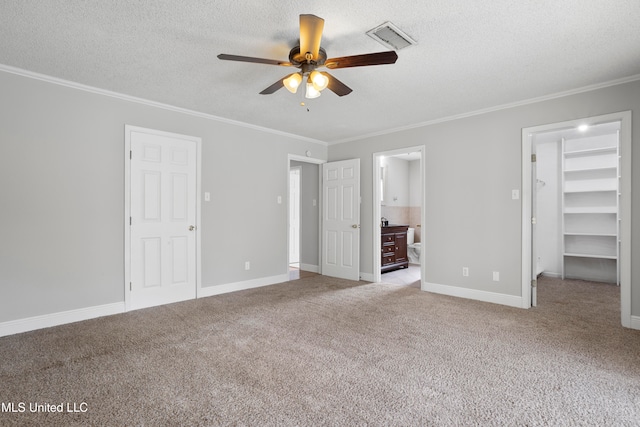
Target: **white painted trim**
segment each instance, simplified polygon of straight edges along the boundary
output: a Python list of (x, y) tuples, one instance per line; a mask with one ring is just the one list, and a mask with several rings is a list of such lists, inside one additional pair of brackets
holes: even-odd
[[(426, 190), (425, 179), (426, 181), (425, 162), (424, 158), (426, 150), (426, 146), (415, 146), (373, 153), (372, 157), (373, 161), (373, 190), (372, 221), (373, 227), (372, 231), (373, 251), (373, 273), (369, 275), (372, 282), (381, 282), (381, 261), (380, 257), (381, 249), (380, 229), (381, 209), (381, 205), (380, 194), (378, 190), (378, 186), (380, 179), (380, 158), (383, 156), (392, 156), (398, 154), (405, 154), (409, 152), (420, 152), (420, 169), (421, 191), (421, 215), (420, 242), (426, 241), (424, 236), (425, 222)], [(421, 282), (425, 277), (425, 266), (426, 262), (425, 257), (421, 257), (420, 261), (421, 271)]]
[(284, 273), (283, 275), (279, 275), (254, 279), (246, 281), (203, 287), (200, 289), (199, 298), (212, 296), (222, 294), (238, 291), (250, 289), (277, 284), (289, 281), (289, 275)]
[(196, 111), (144, 99), (90, 86), (3, 64), (0, 64), (0, 71), (92, 93), (98, 94), (158, 108), (247, 128), (273, 134), (292, 138), (325, 146), (340, 144), (413, 129), (502, 110), (536, 103), (604, 88), (640, 80), (640, 74), (570, 90), (544, 96), (502, 105), (418, 123), (411, 125), (399, 127), (329, 142), (272, 129)]
[(122, 313), (125, 311), (124, 302), (114, 303), (72, 310), (27, 318), (0, 323), (0, 337), (66, 324), (106, 316)]
[(294, 154), (288, 154), (288, 157), (289, 161), (295, 161), (302, 162), (306, 163), (319, 164), (319, 165), (327, 162), (327, 160), (320, 159), (316, 158), (303, 156)]
[(630, 324), (629, 328), (630, 326), (631, 329), (640, 330), (640, 316), (631, 316)]
[(303, 141), (315, 143), (327, 146), (326, 142), (319, 140), (289, 133), (256, 125), (213, 115), (170, 105), (103, 89), (90, 86), (18, 68), (2, 64), (0, 64), (0, 71), (50, 83), (87, 92), (119, 99), (126, 101), (145, 105), (179, 113), (247, 128)]
[[(302, 238), (301, 234), (302, 222), (301, 214), (302, 212), (302, 185), (303, 181), (302, 176), (302, 166), (291, 166), (291, 161), (289, 161), (289, 170), (287, 182), (287, 264), (290, 265), (293, 263), (301, 264), (302, 252)], [(291, 256), (291, 212), (292, 208), (297, 210), (298, 220), (297, 228), (298, 236), (298, 249), (297, 253), (298, 261), (292, 261)], [(292, 171), (297, 171), (299, 187), (298, 188), (298, 201), (297, 206), (292, 206), (291, 199), (291, 175)]]
[(532, 239), (530, 223), (532, 209), (531, 202), (531, 178), (532, 168), (530, 160), (533, 134), (561, 128), (575, 127), (582, 123), (595, 124), (617, 121), (621, 122), (620, 136), (621, 176), (621, 202), (619, 214), (620, 222), (620, 268), (621, 324), (625, 327), (632, 328), (631, 301), (631, 228), (632, 209), (631, 205), (632, 141), (632, 111), (623, 111), (614, 113), (526, 128), (522, 129), (522, 220), (521, 228), (522, 236), (522, 303), (524, 308), (529, 308), (531, 304), (531, 296), (529, 290), (532, 265), (531, 260), (531, 245)]
[(454, 286), (423, 282), (421, 289), (425, 291), (451, 296), (481, 301), (514, 307), (518, 308), (522, 307), (522, 298), (519, 296), (514, 296), (510, 295), (472, 289)]
[(561, 278), (562, 276), (562, 274), (560, 273), (548, 272), (546, 271), (541, 274), (541, 275), (546, 277), (557, 278)]
[(360, 272), (360, 280), (370, 282), (376, 282), (375, 277), (373, 274)]
[(125, 124), (125, 145), (124, 156), (125, 160), (124, 217), (124, 279), (125, 311), (130, 310), (130, 290), (131, 274), (130, 231), (129, 218), (131, 215), (131, 202), (130, 198), (131, 186), (131, 160), (130, 156), (131, 146), (131, 133), (135, 131), (138, 132), (186, 140), (195, 142), (196, 146), (196, 220), (196, 228), (195, 232), (196, 242), (196, 281), (195, 298), (200, 297), (200, 289), (202, 281), (201, 244), (201, 183), (202, 165), (201, 152), (202, 138), (193, 136), (146, 128)]
[(318, 273), (319, 273), (320, 269), (318, 265), (305, 264), (301, 263), (300, 266), (300, 270), (309, 272)]
[(531, 308), (532, 304), (531, 290), (532, 252), (532, 232), (531, 228), (532, 208), (532, 194), (531, 190), (532, 182), (532, 168), (531, 164), (532, 146), (531, 132), (528, 128), (523, 128), (521, 137), (522, 145), (522, 168), (522, 179), (520, 192), (521, 194), (521, 235), (522, 247), (521, 252), (522, 256), (521, 263), (521, 297), (522, 308)]
[(587, 92), (640, 80), (640, 74), (636, 74), (628, 77), (600, 83), (557, 93), (496, 106), (465, 113), (445, 117), (405, 126), (388, 129), (381, 131), (335, 141), (329, 142), (328, 145), (333, 145), (361, 140), (408, 130), (461, 119), (485, 114), (498, 111), (528, 105), (555, 99)]

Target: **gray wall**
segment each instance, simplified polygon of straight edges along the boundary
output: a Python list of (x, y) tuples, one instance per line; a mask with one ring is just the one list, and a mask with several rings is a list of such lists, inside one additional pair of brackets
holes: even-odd
[[(615, 86), (329, 147), (303, 140), (118, 99), (2, 72), (0, 76), (0, 239), (0, 322), (124, 301), (124, 124), (128, 124), (202, 137), (202, 191), (211, 191), (212, 201), (202, 204), (202, 286), (212, 286), (286, 274), (287, 203), (276, 204), (278, 194), (286, 200), (288, 153), (303, 155), (309, 149), (317, 159), (361, 158), (362, 196), (361, 270), (372, 274), (372, 153), (404, 147), (425, 145), (426, 234), (429, 238), (423, 250), (427, 261), (425, 281), (513, 295), (520, 295), (521, 203), (511, 199), (511, 189), (521, 188), (521, 128), (632, 109), (634, 130), (640, 129), (640, 81)], [(632, 266), (632, 315), (640, 316), (640, 263)], [(640, 175), (633, 173), (632, 212), (640, 212)], [(640, 229), (636, 218), (632, 219), (632, 257), (640, 253)], [(632, 153), (633, 169), (640, 167), (640, 148)], [(501, 271), (501, 282), (491, 282), (491, 271)], [(462, 278), (461, 266), (470, 267), (470, 277)], [(638, 147), (640, 133), (634, 132), (633, 147)], [(253, 268), (244, 272), (247, 259)]]
[[(83, 91), (7, 73), (0, 72), (0, 196), (2, 206), (0, 214), (0, 322), (124, 301), (124, 128), (127, 124), (202, 137), (202, 191), (211, 191), (211, 202), (202, 202), (202, 285), (211, 286), (287, 274), (287, 204), (276, 204), (277, 196), (287, 197), (288, 154), (303, 155), (309, 149), (317, 159), (326, 159), (328, 147), (307, 141)], [(251, 261), (251, 270), (244, 271), (245, 260)]]
[[(291, 161), (291, 166), (301, 166), (301, 197), (300, 218), (301, 222), (300, 229), (301, 238), (300, 255), (300, 263), (318, 267), (319, 265), (319, 226), (320, 186), (319, 165), (303, 162)], [(316, 203), (314, 207), (313, 203), (314, 199)]]
[[(523, 128), (627, 110), (633, 110), (633, 146), (638, 148), (640, 141), (640, 81), (628, 83), (426, 126), (368, 138), (359, 141), (329, 146), (329, 161), (353, 158), (361, 158), (362, 199), (361, 214), (361, 272), (372, 274), (373, 255), (372, 228), (372, 155), (376, 152), (420, 145), (426, 146), (424, 159), (426, 200), (424, 232), (428, 238), (422, 249), (426, 260), (425, 280), (429, 282), (517, 296), (521, 295), (521, 200), (511, 200), (511, 190), (521, 188), (521, 132)], [(632, 265), (632, 315), (640, 315), (640, 263)], [(632, 220), (632, 257), (640, 253), (640, 230), (637, 213)], [(633, 173), (632, 212), (640, 212), (640, 174)], [(632, 152), (633, 169), (640, 168), (640, 148)], [(500, 271), (500, 282), (492, 282), (492, 271)], [(470, 277), (462, 277), (461, 270), (463, 266), (469, 267)]]

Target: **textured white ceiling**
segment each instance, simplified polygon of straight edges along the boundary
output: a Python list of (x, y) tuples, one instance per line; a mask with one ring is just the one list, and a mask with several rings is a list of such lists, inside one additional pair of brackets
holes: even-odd
[[(11, 66), (87, 85), (331, 143), (530, 99), (640, 74), (640, 0), (494, 0), (488, 1), (396, 0), (378, 4), (363, 0), (265, 1), (166, 0), (156, 1), (4, 0), (0, 2), (0, 64)], [(283, 89), (270, 96), (257, 93), (292, 71), (284, 67), (217, 60), (216, 55), (223, 53), (287, 60), (289, 49), (298, 43), (300, 13), (312, 13), (325, 19), (323, 43), (329, 58), (388, 50), (364, 34), (371, 28), (390, 20), (419, 43), (398, 52), (397, 64), (335, 70), (331, 73), (354, 90), (342, 99), (328, 91), (302, 108), (303, 94), (294, 95)]]

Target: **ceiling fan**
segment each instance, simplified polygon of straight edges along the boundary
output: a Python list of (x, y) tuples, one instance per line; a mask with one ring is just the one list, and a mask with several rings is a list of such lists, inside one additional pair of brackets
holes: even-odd
[(306, 77), (305, 91), (305, 98), (317, 98), (323, 89), (327, 88), (341, 97), (352, 92), (350, 88), (327, 72), (317, 71), (317, 68), (324, 67), (332, 69), (388, 64), (394, 64), (398, 57), (395, 51), (391, 51), (332, 58), (327, 59), (326, 51), (320, 46), (324, 24), (324, 19), (311, 14), (300, 14), (300, 44), (291, 49), (288, 62), (276, 60), (225, 54), (219, 54), (217, 58), (224, 60), (257, 63), (290, 67), (295, 67), (301, 70), (282, 78), (259, 93), (263, 95), (272, 94), (282, 87), (287, 88), (291, 93), (296, 93), (298, 88)]

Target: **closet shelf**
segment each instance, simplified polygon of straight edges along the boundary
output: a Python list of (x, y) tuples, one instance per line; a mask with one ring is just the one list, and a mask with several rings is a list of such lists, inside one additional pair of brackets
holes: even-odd
[(592, 207), (565, 207), (565, 214), (590, 214), (590, 213), (594, 214), (609, 213), (613, 214), (617, 213), (617, 207), (613, 206), (606, 206), (598, 207), (594, 206)]
[(610, 146), (608, 147), (601, 147), (589, 149), (570, 151), (565, 151), (564, 154), (566, 157), (579, 156), (583, 156), (593, 154), (595, 155), (609, 153), (617, 153), (617, 146)]
[(567, 236), (583, 236), (592, 237), (590, 236), (599, 237), (609, 237), (616, 238), (618, 234), (612, 233), (607, 233), (587, 232), (565, 232), (564, 235)]
[(587, 172), (608, 171), (617, 172), (617, 167), (615, 166), (604, 166), (602, 167), (590, 167), (578, 168), (566, 169), (564, 170), (565, 174), (568, 174), (582, 172)]
[(595, 254), (573, 253), (564, 253), (564, 256), (569, 257), (591, 258), (600, 259), (607, 259), (616, 260), (618, 256), (612, 255), (601, 255)]
[(618, 135), (614, 134), (562, 140), (562, 181), (561, 198), (563, 216), (562, 233), (563, 256), (562, 277), (582, 278), (587, 280), (602, 279), (619, 283), (618, 266), (619, 237), (618, 239), (619, 167)]

